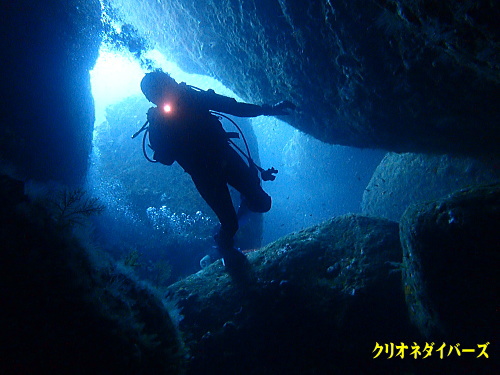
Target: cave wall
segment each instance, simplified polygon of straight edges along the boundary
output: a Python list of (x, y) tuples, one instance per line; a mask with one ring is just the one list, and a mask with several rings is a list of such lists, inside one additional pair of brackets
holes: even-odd
[(498, 29), (495, 25), (500, 12), (494, 2), (485, 0), (436, 2), (428, 0), (345, 0), (312, 2), (284, 0), (230, 0), (194, 2), (185, 0), (162, 1), (128, 0), (110, 0), (111, 5), (121, 10), (124, 19), (133, 24), (172, 60), (188, 71), (210, 75), (218, 79), (247, 101), (270, 102), (288, 98), (299, 106), (296, 115), (284, 119), (295, 127), (326, 142), (359, 147), (381, 148), (398, 152), (451, 152), (471, 155), (487, 152), (498, 153), (500, 115), (496, 109), (500, 103), (499, 92)]
[(59, 0), (48, 2), (36, 2), (27, 0), (15, 1), (8, 0), (1, 3), (0, 46), (2, 53), (0, 68), (3, 74), (0, 83), (0, 111), (1, 115), (0, 142), (0, 152), (1, 168), (21, 179), (54, 180), (68, 184), (81, 183), (87, 170), (94, 120), (94, 105), (91, 93), (89, 72), (97, 58), (101, 35), (101, 6), (99, 0)]

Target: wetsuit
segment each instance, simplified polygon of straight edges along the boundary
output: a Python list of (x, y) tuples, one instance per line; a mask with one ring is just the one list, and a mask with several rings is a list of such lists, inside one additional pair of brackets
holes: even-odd
[(148, 112), (150, 145), (154, 151), (154, 159), (166, 165), (171, 165), (176, 161), (191, 177), (199, 193), (215, 213), (222, 225), (216, 239), (219, 246), (226, 248), (233, 246), (233, 238), (238, 229), (238, 221), (228, 188), (228, 183), (241, 193), (243, 206), (254, 212), (268, 212), (271, 207), (271, 197), (262, 190), (256, 167), (248, 166), (242, 158), (228, 143), (228, 137), (217, 117), (211, 114), (210, 110), (221, 112), (241, 117), (254, 117), (264, 114), (264, 110), (261, 106), (238, 102), (231, 98), (216, 94), (212, 91), (199, 91), (180, 83), (163, 98), (164, 106), (150, 108)]

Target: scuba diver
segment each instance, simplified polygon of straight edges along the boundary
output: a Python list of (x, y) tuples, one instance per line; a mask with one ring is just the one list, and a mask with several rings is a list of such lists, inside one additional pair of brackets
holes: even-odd
[[(262, 188), (258, 174), (259, 170), (263, 180), (274, 180), (277, 170), (271, 169), (265, 171), (254, 163), (249, 155), (245, 155), (248, 160), (248, 165), (231, 144), (240, 150), (230, 139), (236, 133), (227, 133), (223, 128), (218, 116), (227, 117), (217, 112), (221, 112), (240, 117), (254, 117), (262, 115), (285, 115), (296, 106), (288, 101), (282, 101), (272, 106), (266, 105), (262, 106), (239, 102), (232, 98), (217, 94), (212, 90), (205, 91), (183, 83), (178, 83), (166, 73), (160, 70), (156, 70), (145, 75), (141, 82), (141, 89), (147, 99), (156, 105), (148, 110), (146, 125), (132, 137), (136, 136), (148, 126), (150, 147), (154, 151), (153, 160), (169, 166), (176, 161), (190, 176), (201, 196), (215, 213), (220, 222), (220, 229), (214, 237), (219, 252), (226, 267), (231, 268), (245, 264), (246, 256), (234, 247), (234, 237), (239, 227), (239, 220), (249, 212), (265, 213), (271, 209), (271, 198)], [(241, 193), (241, 203), (237, 214), (231, 199), (228, 184)]]

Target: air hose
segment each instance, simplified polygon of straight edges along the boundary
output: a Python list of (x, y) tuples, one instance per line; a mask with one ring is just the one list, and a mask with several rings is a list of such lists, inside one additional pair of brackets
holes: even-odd
[(146, 140), (148, 133), (149, 135), (149, 130), (148, 123), (149, 125), (149, 120), (147, 120), (141, 128), (141, 129), (134, 133), (131, 138), (133, 139), (137, 137), (138, 135), (144, 131), (145, 131), (142, 142), (142, 147), (143, 153), (145, 157), (148, 161), (153, 163), (157, 163), (158, 161), (152, 159), (147, 155), (146, 148)]
[(265, 170), (261, 167), (255, 163), (251, 156), (251, 153), (245, 136), (243, 132), (237, 123), (229, 117), (219, 112), (213, 111), (209, 112), (215, 115), (222, 117), (230, 121), (238, 130), (242, 137), (246, 149), (246, 153), (239, 147), (229, 138), (229, 143), (243, 155), (248, 161), (249, 165), (254, 167), (261, 173), (261, 177), (263, 181), (274, 181), (276, 177), (273, 175), (278, 173), (278, 170), (272, 168)]

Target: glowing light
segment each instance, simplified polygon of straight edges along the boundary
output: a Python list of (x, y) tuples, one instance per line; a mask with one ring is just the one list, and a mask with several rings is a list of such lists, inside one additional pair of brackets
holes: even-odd
[(172, 110), (172, 106), (171, 108), (170, 104), (165, 104), (163, 108), (164, 112), (166, 113), (170, 113)]

